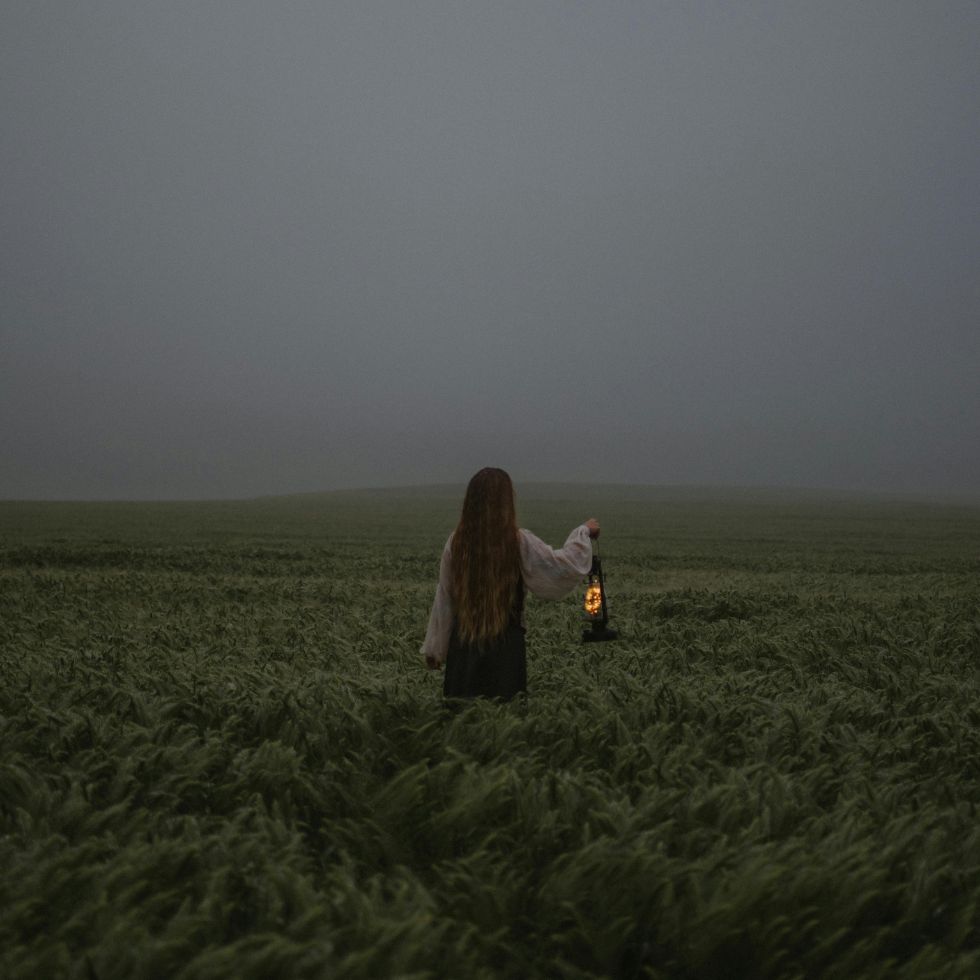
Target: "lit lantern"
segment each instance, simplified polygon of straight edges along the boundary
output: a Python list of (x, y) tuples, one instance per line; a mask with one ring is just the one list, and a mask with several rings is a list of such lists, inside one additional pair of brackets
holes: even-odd
[(606, 596), (600, 558), (597, 553), (593, 555), (592, 564), (588, 577), (583, 608), (583, 617), (591, 626), (583, 630), (582, 638), (583, 642), (596, 642), (617, 639), (617, 631), (608, 627), (608, 613)]

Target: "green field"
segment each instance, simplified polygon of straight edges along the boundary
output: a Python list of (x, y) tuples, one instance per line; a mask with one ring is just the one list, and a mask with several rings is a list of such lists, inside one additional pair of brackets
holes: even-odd
[(980, 508), (824, 495), (518, 486), (521, 523), (556, 545), (585, 517), (598, 516), (616, 644), (580, 645), (579, 594), (559, 603), (528, 601), (529, 697), (520, 703), (447, 710), (418, 653), (435, 585), (440, 551), (458, 513), (462, 488), (329, 494), (222, 503), (0, 504), (0, 975), (6, 978), (405, 977), (980, 977)]

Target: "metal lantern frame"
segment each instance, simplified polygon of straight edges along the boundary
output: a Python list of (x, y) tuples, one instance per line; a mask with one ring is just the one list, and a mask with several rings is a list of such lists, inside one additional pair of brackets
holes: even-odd
[[(618, 636), (617, 631), (608, 626), (609, 618), (607, 600), (601, 561), (596, 547), (587, 581), (586, 593), (583, 608), (583, 617), (590, 625), (583, 630), (582, 637), (583, 643), (615, 640)], [(598, 588), (599, 604), (593, 611), (589, 607), (595, 605), (595, 592)]]

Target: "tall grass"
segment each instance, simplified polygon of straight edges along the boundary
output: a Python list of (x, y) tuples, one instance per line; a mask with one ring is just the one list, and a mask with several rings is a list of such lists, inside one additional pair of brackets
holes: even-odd
[(331, 495), (222, 505), (0, 505), (0, 975), (12, 977), (852, 977), (971, 977), (980, 973), (980, 601), (980, 513), (970, 509), (880, 502), (741, 498), (729, 501), (594, 490), (585, 502), (555, 490), (524, 503), (524, 522), (554, 539), (594, 510), (600, 517), (617, 644), (580, 646), (577, 601), (529, 604), (530, 695), (518, 704), (446, 709), (418, 654), (442, 545), (459, 501), (452, 495)]

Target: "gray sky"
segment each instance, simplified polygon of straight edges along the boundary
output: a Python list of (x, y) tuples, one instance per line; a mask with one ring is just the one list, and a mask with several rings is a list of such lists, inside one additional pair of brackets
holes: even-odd
[(980, 4), (969, 2), (679, 2), (411, 2), (16, 1), (0, 13), (0, 497), (224, 497), (401, 483), (462, 482), (480, 465), (503, 465), (518, 479), (797, 486), (980, 494), (980, 157), (978, 153)]

